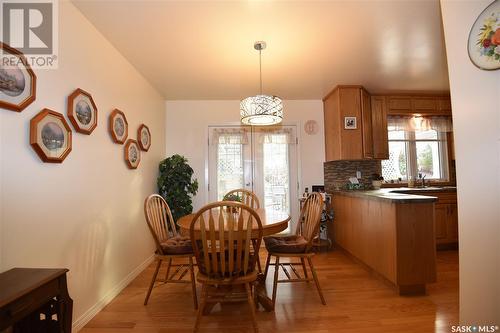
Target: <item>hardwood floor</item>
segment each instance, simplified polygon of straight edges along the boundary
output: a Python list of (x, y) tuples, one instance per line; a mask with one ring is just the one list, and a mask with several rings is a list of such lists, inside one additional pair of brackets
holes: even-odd
[[(427, 296), (400, 297), (384, 282), (372, 275), (364, 268), (339, 251), (333, 251), (319, 254), (313, 258), (327, 304), (322, 306), (313, 283), (281, 284), (278, 288), (276, 310), (270, 313), (261, 310), (256, 313), (260, 332), (316, 332), (320, 333), (333, 332), (342, 333), (387, 332), (451, 332), (450, 325), (458, 325), (458, 251), (442, 251), (437, 254), (437, 282), (428, 286)], [(151, 265), (142, 273), (107, 306), (87, 324), (81, 333), (144, 332), (192, 332), (196, 313), (193, 307), (190, 286), (182, 284), (156, 285), (147, 306), (143, 306), (144, 296), (155, 266)], [(222, 310), (218, 304), (210, 315), (202, 317), (199, 332), (252, 332), (251, 320), (246, 303), (224, 305)], [(273, 268), (270, 268), (267, 284), (268, 293), (272, 287)], [(261, 252), (262, 262), (265, 262), (265, 252)]]

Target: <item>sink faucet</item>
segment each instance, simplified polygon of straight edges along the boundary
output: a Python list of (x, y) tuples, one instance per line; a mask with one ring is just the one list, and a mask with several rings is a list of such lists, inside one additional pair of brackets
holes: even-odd
[(421, 188), (424, 188), (425, 186), (425, 179), (426, 175), (421, 175), (423, 174), (419, 173), (419, 178), (421, 181)]

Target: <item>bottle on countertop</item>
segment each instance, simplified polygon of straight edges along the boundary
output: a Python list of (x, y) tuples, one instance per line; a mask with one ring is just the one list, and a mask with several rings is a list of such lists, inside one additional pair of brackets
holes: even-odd
[(303, 197), (306, 198), (309, 196), (309, 191), (308, 187), (305, 187), (305, 190), (303, 194)]

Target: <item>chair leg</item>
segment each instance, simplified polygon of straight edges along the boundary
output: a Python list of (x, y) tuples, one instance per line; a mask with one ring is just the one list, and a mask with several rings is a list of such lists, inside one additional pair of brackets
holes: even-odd
[(202, 284), (202, 289), (201, 293), (200, 304), (198, 308), (195, 324), (193, 332), (196, 333), (198, 330), (202, 315), (206, 304), (207, 296), (207, 288), (206, 284)]
[(308, 262), (314, 279), (321, 301), (323, 305), (326, 305), (326, 302), (323, 295), (322, 291), (320, 287), (318, 278), (312, 262), (312, 260), (309, 256), (308, 258)]
[(169, 278), (169, 274), (171, 267), (172, 260), (171, 257), (168, 261), (166, 274), (165, 277), (165, 282), (166, 284)]
[(247, 293), (247, 297), (249, 305), (252, 318), (252, 322), (254, 330), (255, 333), (258, 333), (257, 320), (256, 322), (255, 307), (254, 300), (253, 300), (251, 288), (249, 283), (247, 283), (246, 282), (245, 287)]
[[(301, 258), (300, 258), (302, 265), (303, 270), (305, 279), (308, 279), (308, 275), (305, 263), (305, 259), (303, 257)], [(309, 280), (307, 280), (307, 283), (309, 283)]]
[(156, 268), (151, 281), (144, 303), (144, 305), (147, 305), (149, 298), (153, 288), (155, 282), (161, 265), (162, 261), (161, 259), (157, 259), (158, 261)]
[(255, 239), (252, 239), (252, 242), (255, 254), (256, 254), (257, 262), (258, 272), (261, 273), (262, 273), (261, 262), (260, 263), (259, 249), (256, 248), (256, 243), (257, 243)]
[(266, 280), (268, 271), (270, 265), (271, 255), (269, 252), (266, 260), (266, 264), (264, 274), (264, 281)]
[(194, 272), (193, 260), (191, 256), (189, 259), (189, 267), (191, 276), (192, 292), (193, 299), (194, 305), (195, 310), (198, 309), (198, 304), (196, 290), (196, 282)]
[(276, 297), (278, 280), (279, 268), (279, 256), (276, 256), (275, 267), (274, 277), (273, 286), (272, 298), (273, 310), (275, 307)]

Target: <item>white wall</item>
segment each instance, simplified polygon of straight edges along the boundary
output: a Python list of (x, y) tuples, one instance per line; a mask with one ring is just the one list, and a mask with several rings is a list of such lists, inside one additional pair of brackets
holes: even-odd
[(441, 0), (451, 90), (456, 154), (459, 220), (460, 268), (460, 321), (464, 324), (492, 324), (500, 325), (500, 70), (487, 72), (478, 69), (470, 62), (467, 52), (467, 41), (470, 28), (481, 12), (492, 0), (468, 1)]
[[(60, 2), (59, 70), (36, 70), (38, 85), (36, 101), (21, 113), (0, 110), (1, 198), (1, 271), (16, 267), (69, 267), (69, 292), (74, 301), (74, 319), (80, 319), (79, 323), (99, 307), (99, 300), (108, 299), (153, 255), (153, 243), (143, 217), (143, 199), (155, 190), (158, 163), (165, 153), (165, 123), (164, 100), (150, 85), (84, 17), (70, 2)], [(29, 144), (29, 120), (44, 107), (66, 114), (66, 98), (78, 86), (92, 94), (99, 110), (98, 126), (90, 136), (73, 132), (73, 150), (62, 164), (42, 163)], [(129, 124), (129, 137), (135, 138), (138, 126), (142, 123), (149, 125), (152, 135), (152, 145), (148, 153), (143, 153), (138, 170), (129, 170), (125, 164), (123, 146), (112, 143), (107, 128), (107, 118), (114, 107), (125, 111)]]
[[(188, 158), (190, 164), (194, 170), (200, 186), (199, 191), (193, 201), (195, 211), (209, 201), (206, 197), (205, 166), (205, 161), (207, 150), (207, 129), (209, 125), (239, 124), (239, 100), (211, 100), (209, 101), (166, 101), (166, 155), (181, 154)], [(300, 154), (302, 186), (301, 191), (304, 187), (323, 183), (324, 142), (323, 105), (321, 100), (286, 100), (284, 104), (284, 124), (297, 124), (300, 140)], [(318, 131), (316, 135), (307, 135), (303, 128), (305, 122), (310, 119), (318, 121)]]

